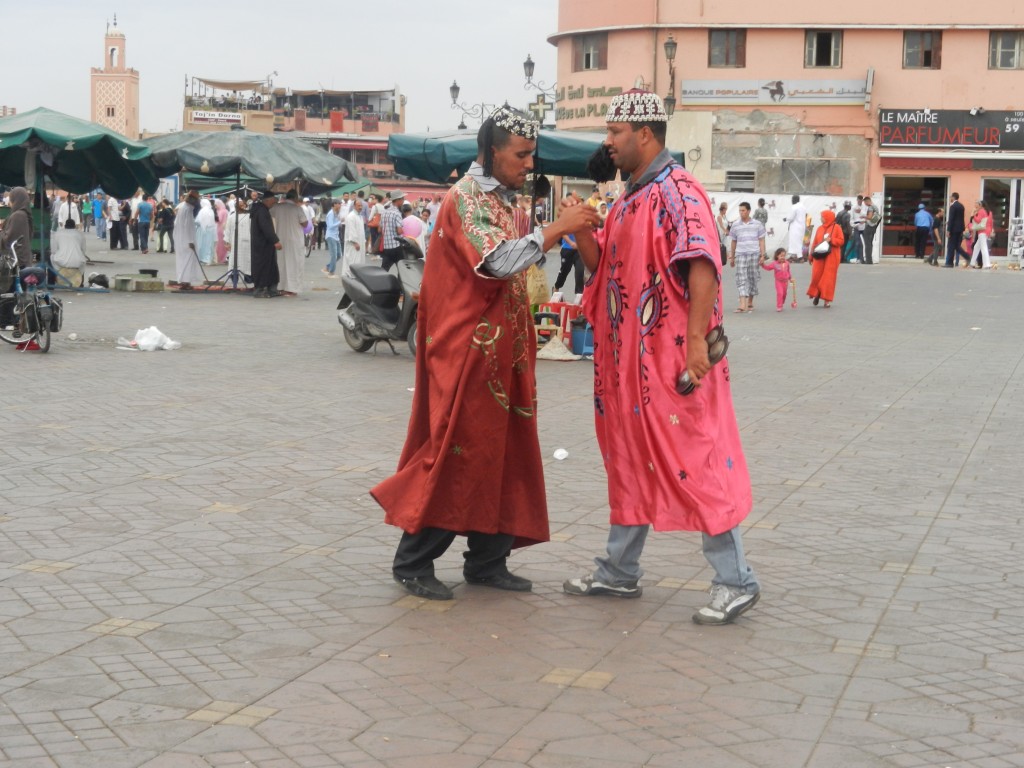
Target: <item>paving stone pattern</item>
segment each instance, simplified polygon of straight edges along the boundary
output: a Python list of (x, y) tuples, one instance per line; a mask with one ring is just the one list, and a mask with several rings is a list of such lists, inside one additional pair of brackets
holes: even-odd
[[(65, 328), (48, 355), (0, 349), (4, 432), (0, 494), (0, 766), (197, 768), (211, 766), (398, 768), (698, 766), (713, 768), (1024, 767), (1024, 661), (1020, 435), (1024, 433), (1023, 274), (932, 269), (910, 260), (841, 268), (836, 305), (775, 312), (771, 280), (763, 279), (754, 314), (727, 316), (733, 388), (757, 503), (745, 526), (745, 543), (765, 589), (760, 605), (731, 627), (700, 627), (691, 622), (711, 579), (695, 534), (652, 534), (643, 558), (645, 592), (640, 600), (573, 598), (560, 591), (563, 579), (586, 572), (606, 541), (606, 482), (593, 435), (590, 363), (542, 362), (538, 369), (542, 452), (567, 448), (569, 459), (545, 463), (553, 542), (514, 553), (510, 564), (536, 584), (531, 594), (503, 593), (463, 584), (458, 546), (438, 563), (438, 576), (455, 587), (456, 601), (436, 604), (405, 595), (391, 580), (390, 563), (398, 536), (366, 492), (396, 466), (410, 408), (413, 365), (406, 346), (358, 355), (347, 348), (335, 318), (338, 284), (318, 275), (325, 252), (313, 252), (309, 291), (296, 299), (156, 294), (65, 294)], [(119, 352), (113, 341), (151, 324), (184, 344), (177, 352)], [(109, 275), (150, 265), (172, 274), (171, 258), (91, 249)], [(728, 308), (735, 306), (732, 272), (725, 276)]]

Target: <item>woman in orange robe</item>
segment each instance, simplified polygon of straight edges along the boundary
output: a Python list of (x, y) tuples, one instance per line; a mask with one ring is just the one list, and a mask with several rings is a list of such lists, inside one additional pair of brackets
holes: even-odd
[[(835, 213), (826, 209), (821, 212), (821, 226), (816, 230), (811, 247), (812, 257), (812, 272), (810, 284), (806, 293), (813, 301), (813, 305), (818, 305), (819, 300), (824, 300), (824, 307), (829, 308), (834, 298), (836, 281), (843, 245), (845, 240), (841, 227), (835, 223)], [(826, 238), (832, 247), (823, 258), (814, 252), (816, 247)]]

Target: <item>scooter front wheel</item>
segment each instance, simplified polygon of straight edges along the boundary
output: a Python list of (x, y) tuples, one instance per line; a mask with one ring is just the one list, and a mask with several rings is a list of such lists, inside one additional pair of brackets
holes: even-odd
[(343, 333), (346, 341), (352, 349), (358, 352), (366, 352), (373, 346), (374, 340), (365, 336), (355, 331), (351, 331), (347, 328), (343, 327)]
[(407, 341), (408, 346), (414, 358), (416, 354), (416, 344), (417, 320), (414, 319), (408, 330)]

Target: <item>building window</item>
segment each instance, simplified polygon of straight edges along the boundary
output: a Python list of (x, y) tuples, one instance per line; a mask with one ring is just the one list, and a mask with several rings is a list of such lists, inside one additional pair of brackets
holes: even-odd
[(837, 68), (842, 66), (842, 31), (807, 30), (805, 37), (805, 68)]
[(709, 30), (708, 67), (745, 67), (746, 30)]
[(113, 106), (106, 106), (106, 117), (111, 118), (116, 116), (116, 108)]
[(908, 69), (941, 69), (941, 32), (921, 31), (906, 31), (904, 35), (904, 49), (903, 68)]
[(360, 149), (355, 149), (355, 162), (362, 164), (377, 164), (376, 152), (374, 150)]
[(756, 173), (753, 171), (726, 171), (725, 192), (753, 193), (755, 191)]
[(573, 71), (602, 70), (607, 68), (607, 33), (577, 35), (573, 40)]
[(990, 32), (990, 46), (989, 69), (1017, 69), (1024, 68), (1024, 34), (1016, 32)]

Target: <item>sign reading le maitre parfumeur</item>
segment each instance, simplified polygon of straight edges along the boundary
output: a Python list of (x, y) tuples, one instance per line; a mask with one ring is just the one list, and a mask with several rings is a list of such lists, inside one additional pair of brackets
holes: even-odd
[(972, 115), (970, 110), (919, 110), (879, 109), (879, 146), (893, 148), (928, 148), (1024, 151), (1024, 111), (993, 111), (975, 110), (976, 114)]

